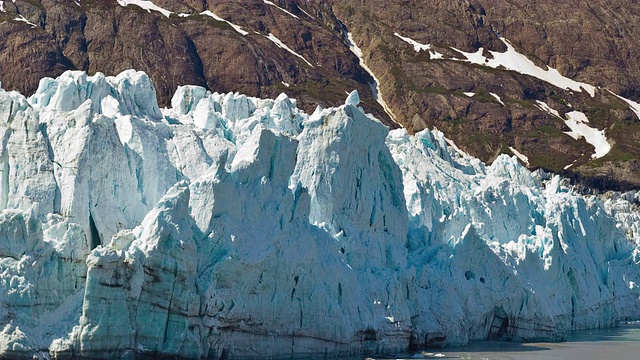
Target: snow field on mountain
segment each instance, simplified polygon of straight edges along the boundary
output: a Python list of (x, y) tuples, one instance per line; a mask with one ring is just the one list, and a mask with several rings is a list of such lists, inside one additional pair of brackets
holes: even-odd
[(511, 43), (500, 36), (500, 40), (507, 46), (507, 51), (503, 53), (493, 51), (489, 51), (493, 58), (486, 58), (483, 54), (484, 49), (480, 47), (476, 53), (469, 53), (452, 47), (452, 49), (463, 55), (466, 59), (456, 59), (476, 64), (494, 68), (503, 67), (508, 70), (519, 72), (519, 73), (532, 76), (564, 89), (570, 89), (577, 92), (584, 90), (593, 97), (595, 94), (596, 87), (588, 84), (575, 81), (560, 74), (556, 69), (549, 67), (545, 70), (539, 67), (524, 55), (517, 52)]
[(156, 5), (152, 1), (142, 0), (118, 0), (118, 4), (122, 6), (135, 5), (149, 12), (154, 11), (159, 12), (165, 16), (169, 18), (172, 12)]
[(564, 121), (571, 131), (564, 133), (577, 140), (584, 137), (585, 141), (593, 146), (595, 151), (591, 156), (592, 159), (600, 158), (606, 155), (611, 149), (611, 145), (607, 139), (604, 130), (598, 130), (587, 125), (590, 122), (584, 113), (577, 111), (572, 111), (565, 114), (566, 119), (561, 116), (558, 111), (549, 107), (548, 104), (538, 100), (536, 106), (542, 110)]
[[(231, 22), (220, 17), (214, 13), (209, 10), (207, 10), (202, 12), (199, 14), (211, 17), (216, 20), (224, 22), (231, 26), (234, 30), (244, 36), (245, 36), (249, 34), (247, 31), (243, 30), (243, 28)], [(180, 16), (186, 17), (192, 15), (190, 14), (180, 14)]]
[(281, 7), (272, 2), (267, 0), (263, 0), (264, 3), (272, 6), (289, 15), (294, 18), (299, 19), (299, 18), (297, 15), (293, 14), (285, 9), (284, 9)]
[[(6, 9), (4, 7), (4, 1), (0, 1), (0, 12), (6, 12)], [(15, 0), (10, 0), (14, 3), (15, 3)]]
[(274, 35), (271, 33), (268, 34), (270, 35), (266, 36), (264, 36), (274, 43), (279, 47), (289, 52), (290, 53), (306, 62), (307, 64), (313, 68), (315, 68), (308, 60), (290, 48), (286, 45)]
[(509, 147), (509, 149), (516, 157), (522, 161), (523, 165), (527, 166), (527, 167), (529, 166), (529, 162), (528, 157), (518, 151), (514, 148), (513, 147)]
[(303, 113), (285, 93), (274, 99), (257, 99), (238, 94), (217, 94), (196, 86), (179, 87), (168, 109), (158, 109), (153, 85), (143, 72), (127, 71), (113, 78), (68, 71), (56, 79), (44, 78), (36, 94), (27, 98), (15, 92), (0, 91), (0, 170), (0, 323), (0, 353), (31, 355), (48, 348), (52, 354), (106, 358), (144, 352), (186, 357), (275, 357), (404, 351), (410, 346), (457, 344), (489, 339), (560, 340), (568, 330), (609, 326), (619, 320), (640, 318), (639, 235), (635, 193), (588, 197), (576, 194), (557, 177), (546, 180), (522, 167), (516, 157), (500, 156), (490, 166), (457, 150), (438, 130), (425, 130), (410, 136), (404, 129), (390, 130), (358, 107), (359, 95), (353, 91), (342, 106)]
[(410, 38), (402, 36), (396, 32), (394, 32), (394, 35), (404, 41), (412, 45), (413, 46), (415, 51), (418, 52), (426, 50), (429, 50), (430, 55), (430, 59), (440, 59), (444, 56), (442, 54), (435, 51), (431, 50), (431, 45), (429, 44), (422, 44)]
[[(500, 37), (501, 41), (506, 45), (507, 51), (503, 53), (490, 51), (492, 58), (486, 58), (483, 54), (484, 49), (480, 47), (476, 53), (465, 52), (453, 47), (451, 48), (463, 55), (465, 59), (450, 58), (447, 60), (463, 61), (478, 65), (504, 69), (535, 77), (558, 87), (579, 92), (585, 90), (593, 97), (595, 93), (596, 87), (585, 83), (577, 82), (561, 75), (557, 70), (550, 67), (546, 70), (539, 67), (524, 55), (519, 53), (508, 40)], [(591, 158), (596, 159), (604, 156), (612, 149), (603, 130), (599, 130), (586, 125), (589, 121), (582, 112), (574, 111), (565, 114), (566, 120), (556, 110), (552, 109), (544, 102), (537, 101), (538, 107), (542, 110), (563, 120), (572, 131), (565, 133), (576, 140), (584, 137), (585, 141), (594, 146), (595, 151)], [(402, 36), (396, 32), (394, 35), (404, 41), (414, 46), (414, 51), (419, 52), (425, 50), (429, 50), (431, 54), (431, 59), (446, 59), (440, 55), (435, 57), (430, 44), (422, 44), (412, 39)], [(629, 104), (630, 109), (640, 117), (640, 105), (630, 100), (609, 92)], [(490, 93), (501, 105), (505, 105), (500, 96), (494, 93)], [(466, 96), (473, 97), (475, 92), (463, 92)], [(360, 55), (356, 54), (359, 58), (363, 57), (360, 51)]]
[(583, 136), (587, 142), (594, 146), (595, 152), (591, 157), (595, 159), (605, 156), (611, 149), (611, 146), (608, 142), (603, 130), (598, 130), (588, 126), (589, 121), (584, 113), (577, 111), (572, 111), (565, 114), (567, 118), (565, 122), (572, 132), (567, 132), (567, 134), (575, 139), (578, 139)]

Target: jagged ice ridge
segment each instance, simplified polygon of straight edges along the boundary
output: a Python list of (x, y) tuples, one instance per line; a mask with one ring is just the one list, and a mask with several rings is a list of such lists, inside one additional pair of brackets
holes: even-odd
[(441, 132), (426, 130), (411, 136), (401, 129), (391, 131), (360, 108), (357, 93), (350, 94), (344, 105), (305, 114), (284, 93), (274, 100), (210, 92), (198, 86), (179, 87), (169, 109), (159, 109), (153, 85), (143, 72), (127, 71), (113, 78), (68, 71), (56, 79), (44, 78), (36, 94), (28, 98), (17, 93), (0, 90), (0, 211), (0, 325), (0, 355), (11, 356), (120, 358), (136, 354), (162, 354), (187, 358), (219, 357), (246, 358), (391, 352), (432, 345), (459, 344), (487, 339), (560, 340), (567, 330), (610, 326), (622, 319), (636, 319), (640, 316), (639, 219), (636, 193), (586, 197), (575, 193), (557, 177), (545, 180), (521, 166), (516, 157), (500, 156), (490, 167), (449, 145)]

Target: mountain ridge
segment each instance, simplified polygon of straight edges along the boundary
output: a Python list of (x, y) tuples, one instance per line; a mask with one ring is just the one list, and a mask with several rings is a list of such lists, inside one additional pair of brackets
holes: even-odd
[[(146, 72), (153, 78), (161, 105), (166, 106), (178, 85), (195, 84), (220, 92), (235, 91), (253, 96), (274, 98), (282, 91), (297, 99), (300, 107), (311, 113), (316, 103), (326, 107), (341, 103), (345, 93), (357, 88), (364, 108), (393, 128), (393, 118), (412, 133), (427, 128), (438, 128), (463, 149), (489, 163), (501, 153), (513, 154), (511, 148), (527, 157), (531, 169), (541, 168), (558, 173), (596, 190), (631, 190), (639, 187), (640, 157), (640, 120), (629, 104), (607, 90), (633, 101), (640, 101), (640, 69), (631, 55), (640, 51), (633, 24), (640, 15), (623, 1), (596, 4), (580, 0), (571, 6), (547, 1), (448, 2), (444, 1), (275, 1), (154, 1), (154, 5), (172, 13), (167, 17), (162, 11), (146, 10), (133, 2), (61, 1), (26, 1), (4, 2), (5, 12), (0, 12), (0, 58), (0, 76), (6, 88), (32, 94), (42, 76), (56, 76), (68, 69), (115, 74), (132, 67)], [(496, 68), (447, 59), (463, 58), (482, 47), (486, 56), (508, 50), (501, 38), (507, 40), (539, 69), (554, 68), (569, 78), (599, 87), (596, 96), (564, 89), (537, 78), (500, 67)], [(584, 139), (574, 140), (567, 136), (566, 113), (573, 111), (583, 112), (593, 128), (604, 132), (613, 149), (603, 158), (592, 160), (593, 148)], [(559, 112), (561, 119), (540, 108), (538, 101)], [(433, 47), (429, 50), (417, 51), (408, 40)], [(375, 78), (379, 78), (379, 98), (370, 90)], [(351, 41), (361, 50), (361, 59), (350, 50)], [(431, 58), (430, 52), (442, 54), (443, 59)], [(248, 34), (242, 35), (231, 24), (241, 27)], [(565, 20), (553, 21), (560, 13)], [(208, 11), (219, 19), (202, 13)]]

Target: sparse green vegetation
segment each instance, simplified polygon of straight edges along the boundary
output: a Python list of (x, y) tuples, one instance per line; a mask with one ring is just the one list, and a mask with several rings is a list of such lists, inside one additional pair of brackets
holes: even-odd
[(474, 88), (475, 94), (473, 97), (474, 100), (482, 102), (493, 102), (498, 103), (497, 99), (492, 96), (489, 91), (481, 87)]
[(585, 165), (590, 168), (597, 168), (602, 166), (609, 162), (614, 164), (618, 164), (636, 159), (639, 157), (623, 150), (618, 147), (614, 146), (608, 154), (601, 158), (592, 160), (586, 163)]
[(467, 147), (475, 153), (479, 154), (479, 157), (485, 161), (491, 160), (496, 154), (495, 149), (498, 149), (500, 144), (500, 139), (499, 135), (495, 134), (486, 133), (478, 132), (469, 133), (465, 138)]
[(554, 92), (553, 92), (548, 96), (552, 99), (556, 102), (557, 102), (563, 105), (563, 106), (567, 106), (568, 105), (567, 101)]
[(536, 168), (539, 167), (554, 171), (555, 172), (561, 172), (566, 165), (572, 162), (572, 157), (565, 153), (550, 152), (539, 151), (527, 155), (531, 166)]
[(507, 98), (502, 100), (506, 103), (518, 104), (522, 106), (524, 108), (534, 108), (535, 106), (533, 102), (528, 100), (523, 100), (523, 99), (507, 97)]
[(554, 137), (568, 136), (561, 131), (561, 130), (549, 125), (545, 125), (543, 126), (537, 127), (537, 128), (529, 133), (528, 136), (531, 135), (535, 136), (535, 135), (547, 137), (551, 136)]
[(433, 94), (446, 95), (453, 94), (453, 92), (443, 87), (438, 86), (424, 87), (418, 87), (414, 85), (410, 87), (410, 90), (420, 94)]

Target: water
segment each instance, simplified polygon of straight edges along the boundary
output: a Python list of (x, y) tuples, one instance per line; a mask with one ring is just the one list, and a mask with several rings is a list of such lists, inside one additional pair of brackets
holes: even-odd
[(600, 359), (640, 359), (640, 324), (636, 323), (620, 324), (618, 328), (584, 331), (569, 332), (566, 342), (550, 343), (519, 343), (489, 342), (472, 344), (464, 347), (438, 349), (434, 349), (410, 356), (402, 356), (397, 359), (463, 359), (478, 360), (482, 359), (493, 360), (517, 360), (540, 359), (556, 360), (575, 359), (579, 360)]

